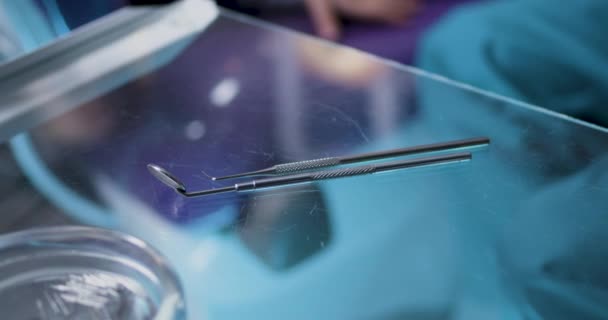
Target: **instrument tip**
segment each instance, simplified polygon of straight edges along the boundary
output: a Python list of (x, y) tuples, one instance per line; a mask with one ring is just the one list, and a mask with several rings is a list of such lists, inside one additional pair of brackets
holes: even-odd
[(252, 174), (250, 173), (239, 173), (241, 174), (236, 174), (232, 175), (217, 177), (212, 177), (213, 182), (214, 181), (218, 181), (231, 179), (243, 177), (246, 177)]
[(214, 181), (218, 181), (231, 179), (240, 178), (259, 175), (272, 173), (273, 169), (265, 169), (261, 170), (248, 172), (244, 172), (236, 174), (229, 175), (217, 177), (212, 177), (213, 182)]
[(183, 183), (169, 172), (161, 167), (154, 164), (148, 164), (147, 167), (149, 171), (153, 176), (166, 185), (174, 189), (180, 193), (186, 193), (186, 189)]

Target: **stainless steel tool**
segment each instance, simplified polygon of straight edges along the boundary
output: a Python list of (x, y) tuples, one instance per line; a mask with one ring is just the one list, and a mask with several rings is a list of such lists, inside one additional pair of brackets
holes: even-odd
[(231, 186), (190, 192), (182, 182), (172, 174), (166, 170), (154, 164), (148, 164), (148, 169), (153, 176), (185, 197), (193, 197), (230, 192), (248, 191), (257, 189), (290, 185), (298, 183), (308, 182), (369, 174), (393, 170), (417, 167), (454, 162), (461, 162), (470, 160), (473, 156), (469, 153), (456, 153), (458, 154), (443, 155), (397, 161), (379, 164), (373, 164), (340, 169), (319, 171), (253, 180), (248, 182), (238, 183)]
[(296, 173), (316, 169), (341, 165), (388, 158), (409, 155), (448, 150), (488, 145), (491, 139), (484, 137), (473, 138), (439, 143), (422, 145), (390, 150), (339, 157), (332, 157), (294, 162), (276, 165), (268, 168), (250, 172), (241, 173), (225, 176), (211, 178), (214, 180), (221, 180), (260, 175), (281, 175), (291, 173)]

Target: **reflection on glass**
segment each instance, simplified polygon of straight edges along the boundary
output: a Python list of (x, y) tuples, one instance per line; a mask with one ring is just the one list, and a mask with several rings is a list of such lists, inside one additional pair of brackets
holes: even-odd
[(245, 246), (265, 263), (277, 270), (284, 270), (296, 266), (331, 244), (331, 230), (330, 219), (322, 192), (315, 185), (292, 187), (280, 192), (260, 192), (250, 195), (244, 202), (237, 225), (237, 231)]
[[(265, 27), (224, 17), (217, 20), (169, 64), (32, 130), (33, 148), (64, 185), (90, 201), (120, 229), (150, 241), (167, 255), (182, 276), (192, 319), (353, 319), (413, 318), (418, 319), (491, 319), (506, 315), (518, 319), (597, 319), (607, 317), (606, 258), (606, 206), (603, 199), (608, 181), (604, 172), (608, 137), (605, 132), (519, 104), (492, 98), (385, 64), (373, 58)], [(473, 137), (489, 136), (493, 144), (466, 166), (434, 167), (347, 179), (252, 194), (226, 194), (187, 200), (159, 183), (146, 171), (146, 163), (156, 163), (172, 171), (194, 189), (223, 187), (231, 182), (214, 182), (209, 177), (258, 169), (284, 162), (343, 155)], [(317, 52), (336, 51), (320, 61)], [(558, 305), (564, 313), (552, 314)]]

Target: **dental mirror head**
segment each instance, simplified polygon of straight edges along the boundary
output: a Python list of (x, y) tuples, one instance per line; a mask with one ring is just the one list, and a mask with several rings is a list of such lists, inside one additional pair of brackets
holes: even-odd
[(147, 167), (150, 173), (155, 177), (166, 185), (172, 188), (181, 193), (186, 193), (186, 189), (183, 183), (182, 183), (174, 176), (166, 170), (156, 165), (152, 164), (148, 164)]

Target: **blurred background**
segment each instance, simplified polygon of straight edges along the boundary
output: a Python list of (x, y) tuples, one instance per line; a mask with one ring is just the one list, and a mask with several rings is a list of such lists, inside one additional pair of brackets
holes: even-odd
[[(354, 0), (217, 0), (218, 5), (266, 21), (274, 26), (288, 28), (356, 48), (401, 64), (410, 65), (483, 90), (546, 108), (600, 126), (608, 126), (608, 42), (603, 38), (608, 26), (608, 2), (601, 0), (581, 0), (567, 5), (556, 5), (550, 0), (382, 0), (376, 1)], [(69, 33), (73, 30), (126, 6), (162, 5), (173, 2), (169, 0), (95, 0), (87, 1), (65, 0), (0, 0), (0, 60), (9, 61)], [(380, 71), (355, 56), (339, 51), (323, 50), (303, 44), (297, 47), (302, 61), (322, 76), (361, 87), (369, 85)], [(8, 173), (0, 187), (9, 190), (14, 183), (28, 184), (9, 164), (1, 167)], [(8, 211), (15, 212), (26, 209), (18, 206)], [(1, 160), (10, 163), (12, 158), (4, 155)], [(33, 201), (31, 210), (41, 210)], [(0, 152), (8, 153), (5, 145)], [(17, 213), (14, 217), (28, 217)]]
[[(77, 215), (88, 210), (100, 219), (91, 224), (125, 230), (156, 245), (175, 265), (203, 314), (208, 306), (218, 318), (241, 319), (250, 312), (267, 320), (269, 304), (286, 314), (307, 308), (325, 315), (357, 315), (357, 303), (368, 307), (361, 319), (506, 319), (584, 319), (606, 319), (606, 204), (604, 197), (608, 185), (605, 128), (608, 123), (608, 47), (608, 1), (580, 0), (563, 5), (551, 0), (217, 0), (227, 10), (197, 39), (184, 39), (166, 66), (150, 57), (155, 67), (66, 113), (40, 125), (0, 146), (1, 233), (43, 225), (89, 223), (91, 218)], [(151, 180), (143, 165), (153, 159), (197, 187), (214, 187), (205, 170), (221, 175), (254, 169), (282, 162), (472, 136), (491, 135), (492, 151), (477, 155), (471, 167), (419, 172), (400, 180), (399, 175), (356, 183), (341, 182), (295, 187), (286, 191), (187, 202)], [(0, 64), (34, 51), (126, 7), (162, 6), (174, 1), (130, 0), (0, 0)], [(314, 37), (294, 37), (274, 30), (292, 30)], [(65, 187), (86, 201), (75, 201), (63, 192)], [(108, 212), (119, 215), (119, 226), (111, 225)], [(40, 162), (47, 165), (50, 173), (36, 169)], [(383, 212), (384, 220), (368, 213)], [(359, 50), (330, 45), (335, 42)]]
[[(608, 4), (601, 0), (582, 0), (566, 5), (556, 5), (550, 0), (382, 0), (375, 1), (354, 0), (216, 0), (220, 5), (267, 21), (273, 24), (296, 30), (337, 42), (401, 63), (414, 66), (486, 90), (547, 108), (596, 124), (604, 126), (608, 123), (608, 114), (606, 110), (608, 77), (606, 73), (608, 49), (604, 34), (608, 27)], [(30, 50), (41, 43), (40, 39), (27, 40), (31, 29), (37, 29), (37, 38), (49, 30), (41, 24), (50, 23), (56, 37), (127, 5), (163, 4), (173, 2), (169, 0), (94, 0), (85, 2), (72, 0), (35, 0), (21, 1), (1, 0), (0, 5), (0, 57), (15, 56), (21, 49)], [(356, 69), (356, 62), (349, 68)]]

